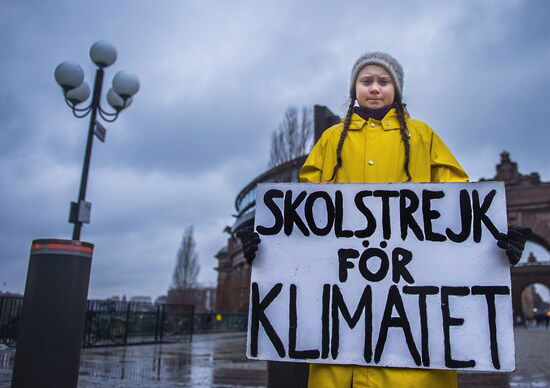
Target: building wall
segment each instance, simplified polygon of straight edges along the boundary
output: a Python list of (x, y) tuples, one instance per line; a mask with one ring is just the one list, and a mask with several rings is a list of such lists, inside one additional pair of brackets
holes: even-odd
[(491, 180), (504, 181), (506, 189), (507, 213), (509, 224), (532, 227), (534, 234), (533, 241), (550, 250), (550, 182), (541, 182), (539, 174), (535, 172), (525, 175), (521, 174), (518, 170), (517, 164), (511, 160), (508, 152), (505, 151), (500, 154), (501, 159), (500, 163), (496, 165), (496, 175)]
[(216, 312), (248, 312), (249, 289), (251, 269), (243, 257), (240, 240), (232, 233), (227, 242), (227, 247), (216, 256), (219, 260), (218, 271), (218, 288), (216, 302)]
[(209, 287), (198, 287), (196, 288), (191, 288), (186, 290), (172, 289), (169, 290), (166, 298), (166, 303), (171, 304), (190, 304), (195, 306), (195, 312), (200, 313), (211, 312), (214, 298), (215, 298), (216, 289)]

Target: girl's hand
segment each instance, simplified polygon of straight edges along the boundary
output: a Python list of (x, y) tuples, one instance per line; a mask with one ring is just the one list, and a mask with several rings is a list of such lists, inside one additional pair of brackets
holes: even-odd
[(253, 226), (242, 228), (236, 235), (239, 239), (240, 237), (244, 257), (250, 266), (251, 265), (256, 256), (256, 251), (258, 250), (258, 246), (261, 241), (258, 233), (255, 232)]
[(511, 265), (516, 265), (521, 258), (525, 245), (526, 240), (529, 238), (532, 233), (531, 228), (525, 227), (527, 228), (516, 226), (510, 225), (507, 234), (501, 234), (497, 242), (497, 246), (505, 250), (508, 258)]

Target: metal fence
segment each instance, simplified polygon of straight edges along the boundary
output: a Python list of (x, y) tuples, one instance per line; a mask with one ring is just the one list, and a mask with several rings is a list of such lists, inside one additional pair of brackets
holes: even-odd
[[(87, 306), (83, 347), (108, 346), (191, 341), (193, 333), (207, 333), (243, 331), (247, 331), (247, 313), (194, 313), (194, 306), (190, 305), (163, 304), (159, 305), (129, 302), (116, 302), (97, 300), (89, 300)], [(23, 297), (0, 297), (0, 342), (12, 347), (17, 337), (17, 329), (20, 325)]]
[(192, 319), (194, 314), (194, 305), (171, 305), (167, 304), (159, 305), (144, 303), (102, 301), (98, 300), (89, 300), (87, 308), (85, 331), (83, 347), (96, 346), (156, 343), (190, 340), (193, 333)]
[(206, 333), (229, 332), (247, 331), (247, 325), (248, 313), (197, 313), (194, 317), (194, 333)]
[(0, 296), (0, 343), (14, 347), (17, 335), (17, 329), (20, 321), (23, 299), (19, 297), (12, 297)]

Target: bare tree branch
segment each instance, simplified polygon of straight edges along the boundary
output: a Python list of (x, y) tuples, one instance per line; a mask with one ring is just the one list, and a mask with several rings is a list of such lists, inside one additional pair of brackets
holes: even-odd
[(286, 111), (283, 119), (278, 128), (272, 133), (270, 159), (269, 166), (273, 167), (281, 164), (308, 153), (311, 146), (312, 128), (312, 109), (304, 106), (300, 112), (296, 106), (289, 106)]
[(198, 255), (196, 251), (196, 245), (193, 234), (193, 226), (186, 228), (186, 229), (183, 235), (181, 243), (176, 256), (176, 264), (173, 275), (171, 288), (183, 291), (193, 288), (197, 285), (197, 277), (200, 270), (200, 266), (198, 262)]

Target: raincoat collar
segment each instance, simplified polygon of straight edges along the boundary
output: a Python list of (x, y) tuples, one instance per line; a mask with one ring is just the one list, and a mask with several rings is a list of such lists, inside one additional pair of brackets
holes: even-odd
[[(362, 117), (355, 113), (352, 115), (349, 130), (361, 130), (366, 123), (374, 123), (376, 127), (377, 125), (381, 125), (384, 130), (391, 130), (400, 129), (400, 125), (397, 116), (395, 108), (393, 108), (381, 119), (383, 120), (378, 120), (371, 118), (367, 121), (362, 118)], [(408, 118), (410, 117), (408, 113), (409, 112), (405, 112), (405, 117)]]

